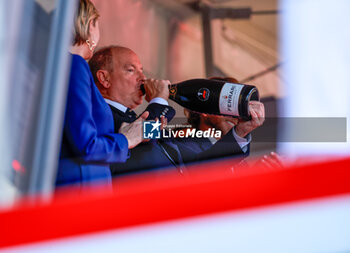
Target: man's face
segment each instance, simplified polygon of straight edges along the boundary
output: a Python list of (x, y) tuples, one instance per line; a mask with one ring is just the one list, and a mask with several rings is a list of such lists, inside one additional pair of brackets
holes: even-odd
[(114, 100), (120, 103), (129, 108), (133, 109), (142, 103), (143, 99), (143, 95), (140, 90), (140, 86), (145, 79), (143, 72), (143, 68), (141, 63), (138, 57), (135, 53), (130, 50), (122, 50), (113, 50), (113, 71), (110, 75), (110, 80), (111, 86), (108, 90), (110, 96)]

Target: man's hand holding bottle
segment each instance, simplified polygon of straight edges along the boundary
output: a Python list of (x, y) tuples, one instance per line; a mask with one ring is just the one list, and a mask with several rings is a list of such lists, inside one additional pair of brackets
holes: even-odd
[(158, 97), (168, 100), (169, 96), (169, 90), (168, 86), (170, 85), (170, 81), (168, 80), (162, 80), (154, 79), (150, 78), (145, 80), (143, 86), (144, 84), (144, 88), (146, 95), (146, 97), (145, 98), (147, 102), (149, 102), (154, 98)]
[(249, 112), (251, 116), (251, 120), (247, 121), (239, 120), (235, 128), (237, 135), (243, 138), (249, 134), (251, 132), (258, 127), (260, 127), (263, 123), (265, 119), (265, 111), (264, 104), (258, 101), (250, 101), (249, 104)]

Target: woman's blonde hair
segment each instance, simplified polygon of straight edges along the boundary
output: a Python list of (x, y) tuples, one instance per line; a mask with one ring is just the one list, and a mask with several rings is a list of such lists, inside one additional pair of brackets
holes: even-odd
[(84, 43), (85, 43), (85, 41), (89, 39), (90, 34), (89, 30), (90, 26), (90, 22), (92, 21), (92, 24), (95, 25), (99, 15), (98, 11), (90, 0), (79, 0), (79, 5), (75, 19), (74, 26), (73, 41), (73, 45), (80, 45)]

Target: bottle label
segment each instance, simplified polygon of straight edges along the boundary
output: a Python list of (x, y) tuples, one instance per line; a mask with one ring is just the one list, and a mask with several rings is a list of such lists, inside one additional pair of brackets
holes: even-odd
[(239, 100), (240, 94), (244, 85), (241, 84), (225, 83), (220, 93), (219, 104), (219, 109), (221, 114), (223, 114), (235, 116), (239, 116), (239, 109), (238, 111)]

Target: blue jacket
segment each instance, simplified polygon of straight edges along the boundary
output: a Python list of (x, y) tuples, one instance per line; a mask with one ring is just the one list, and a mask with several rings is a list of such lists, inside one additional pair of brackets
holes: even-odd
[(84, 185), (88, 184), (97, 180), (104, 183), (110, 184), (111, 178), (109, 163), (116, 162), (125, 162), (129, 156), (128, 151), (128, 141), (124, 135), (114, 133), (114, 128), (113, 117), (110, 108), (106, 103), (95, 85), (87, 62), (80, 56), (73, 54), (66, 108), (62, 143), (58, 170), (56, 184), (61, 185), (69, 183), (78, 183)]

